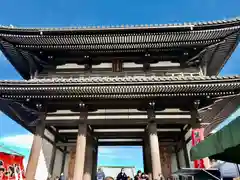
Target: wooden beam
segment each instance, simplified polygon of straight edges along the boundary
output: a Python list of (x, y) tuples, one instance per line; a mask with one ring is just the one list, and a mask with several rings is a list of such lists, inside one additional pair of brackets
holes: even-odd
[[(127, 111), (123, 112), (122, 110), (125, 110), (123, 109), (122, 108), (120, 112), (119, 109), (117, 109), (114, 111), (108, 112), (109, 109), (106, 109), (106, 111), (102, 110), (93, 112), (88, 112), (89, 116), (109, 116), (126, 115), (124, 116), (133, 115), (147, 115), (147, 112), (143, 111), (136, 110), (136, 111), (131, 112), (131, 109), (125, 109)], [(54, 113), (48, 113), (47, 117), (58, 116), (79, 116), (79, 112), (68, 111), (64, 112), (59, 111), (58, 113), (58, 111)], [(190, 115), (190, 112), (184, 111), (178, 111), (174, 112), (170, 111), (155, 111), (155, 115)]]
[[(146, 125), (130, 125), (129, 127), (129, 124), (121, 125), (115, 126), (117, 125), (108, 125), (106, 128), (105, 124), (100, 124), (102, 125), (90, 125), (90, 126), (93, 130), (104, 129), (145, 129)], [(183, 128), (184, 124), (158, 124), (158, 129), (179, 129)], [(54, 127), (61, 131), (62, 130), (64, 130), (77, 129), (77, 125), (73, 126), (69, 124), (68, 126), (56, 126)]]
[[(95, 132), (91, 135), (99, 139), (113, 139), (113, 138), (117, 139), (122, 138), (126, 139), (126, 138), (130, 139), (135, 138), (143, 138), (144, 136), (144, 132), (115, 132), (117, 133), (111, 132)], [(158, 132), (158, 135), (159, 139), (170, 139), (174, 140), (175, 139), (181, 135), (181, 132)], [(66, 137), (66, 139), (76, 139), (77, 135), (77, 133), (62, 133), (62, 136)]]
[[(113, 142), (98, 142), (98, 146), (143, 146), (143, 141), (141, 142), (117, 142), (111, 141)], [(69, 142), (67, 143), (57, 143), (56, 146), (61, 147), (66, 147), (64, 146), (71, 147), (69, 146), (74, 146), (77, 144), (74, 142)], [(176, 144), (176, 142), (161, 142), (160, 140), (160, 146), (164, 146), (168, 145), (175, 146)]]
[[(148, 124), (148, 120), (146, 119), (87, 119), (87, 120), (83, 122), (86, 123), (89, 125), (103, 125), (103, 124), (107, 126), (108, 125), (117, 125), (115, 126), (122, 125), (146, 125)], [(51, 126), (64, 126), (68, 125), (75, 126), (80, 123), (82, 122), (78, 120), (46, 120), (46, 125)], [(154, 119), (154, 121), (158, 124), (185, 124), (189, 123), (190, 118), (184, 118), (180, 119), (174, 118), (168, 118), (162, 119)]]
[[(93, 110), (102, 109), (137, 109), (146, 111), (148, 105), (147, 104), (148, 99), (119, 99), (117, 104), (115, 100), (107, 99), (98, 99), (94, 100), (88, 100), (84, 101), (87, 106)], [(191, 109), (192, 97), (184, 97), (178, 96), (180, 97), (160, 97), (155, 99), (156, 101), (155, 110), (157, 111), (162, 110), (163, 106), (165, 108), (179, 108), (187, 110)], [(64, 103), (62, 103), (62, 100), (57, 99), (53, 99), (48, 101), (48, 110), (52, 112), (54, 112), (57, 110), (64, 110), (69, 109), (75, 112), (78, 112), (77, 106), (79, 102), (78, 98), (73, 99), (71, 98), (69, 99), (64, 99)], [(205, 99), (205, 96), (201, 98)], [(35, 101), (34, 98), (33, 101)]]
[(52, 128), (53, 127), (48, 126), (45, 128), (51, 133), (59, 140), (63, 142), (65, 142), (64, 138), (56, 131)]

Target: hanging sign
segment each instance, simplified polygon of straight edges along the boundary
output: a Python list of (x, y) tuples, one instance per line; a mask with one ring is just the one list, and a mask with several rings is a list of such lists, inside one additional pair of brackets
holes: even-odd
[[(199, 128), (197, 129), (193, 129), (192, 132), (192, 144), (193, 148), (195, 146), (203, 140), (204, 140), (204, 128)], [(195, 160), (194, 163), (194, 168), (205, 168), (204, 161), (203, 159), (198, 159), (200, 160)]]
[(25, 158), (22, 156), (14, 155), (1, 152), (0, 153), (0, 180), (21, 180), (25, 179), (24, 174), (23, 159)]

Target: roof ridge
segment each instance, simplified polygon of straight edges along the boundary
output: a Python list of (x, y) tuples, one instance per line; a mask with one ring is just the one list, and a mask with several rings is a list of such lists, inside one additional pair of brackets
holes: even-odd
[(240, 17), (236, 17), (234, 18), (219, 20), (203, 21), (189, 22), (177, 23), (157, 24), (135, 24), (127, 25), (129, 24), (117, 25), (94, 25), (82, 26), (70, 27), (72, 26), (66, 27), (18, 27), (11, 25), (5, 26), (7, 25), (0, 25), (0, 29), (10, 29), (8, 30), (15, 29), (20, 29), (39, 30), (71, 30), (90, 29), (103, 29), (108, 28), (106, 29), (127, 28), (141, 28), (145, 27), (146, 28), (173, 27), (189, 27), (193, 26), (210, 25), (219, 25), (227, 23), (231, 23), (238, 22), (240, 23)]

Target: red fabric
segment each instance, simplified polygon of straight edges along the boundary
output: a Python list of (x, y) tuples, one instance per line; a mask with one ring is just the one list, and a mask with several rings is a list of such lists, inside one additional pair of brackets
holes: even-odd
[[(15, 180), (15, 178), (17, 175), (20, 179), (20, 170), (22, 173), (23, 178), (25, 178), (24, 176), (24, 172), (23, 161), (24, 157), (23, 156), (13, 155), (1, 152), (0, 153), (0, 180)], [(16, 174), (15, 173), (16, 171)]]
[[(197, 144), (203, 140), (204, 140), (204, 128), (201, 128), (197, 129), (193, 129), (192, 132), (192, 145), (193, 147), (197, 145)], [(194, 163), (194, 168), (205, 168), (204, 161), (203, 159), (198, 159), (200, 160), (195, 160)]]

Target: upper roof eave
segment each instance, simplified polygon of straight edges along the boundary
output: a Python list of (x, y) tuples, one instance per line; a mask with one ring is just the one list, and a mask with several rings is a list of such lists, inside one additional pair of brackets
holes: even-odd
[[(53, 54), (56, 50), (61, 51), (69, 48), (71, 49), (75, 48), (84, 51), (91, 52), (97, 49), (99, 52), (112, 53), (106, 51), (110, 48), (121, 50), (123, 45), (127, 44), (126, 49), (130, 48), (132, 46), (137, 49), (141, 46), (141, 50), (154, 49), (153, 47), (162, 48), (183, 48), (194, 45), (203, 48), (215, 44), (216, 46), (212, 47), (205, 51), (203, 56), (202, 61), (207, 62), (212, 61), (208, 64), (207, 75), (216, 75), (224, 65), (239, 42), (240, 24), (240, 18), (234, 18), (236, 19), (218, 21), (175, 24), (151, 25), (119, 26), (86, 27), (68, 28), (24, 28), (9, 26), (0, 26), (0, 49), (7, 58), (24, 79), (30, 79), (31, 75), (28, 62), (33, 62), (32, 71), (40, 72), (45, 68), (39, 61), (38, 55), (29, 53), (32, 49), (40, 51), (50, 50)], [(162, 39), (152, 46), (151, 43), (156, 41), (150, 40), (146, 37), (143, 41), (141, 37), (142, 36), (156, 35), (157, 37)], [(125, 41), (122, 36), (133, 34), (138, 36), (137, 40), (130, 40), (130, 43)], [(86, 45), (85, 40), (89, 38), (95, 41), (89, 45)], [(80, 44), (76, 43), (69, 45), (72, 41), (78, 42), (80, 37), (84, 39)], [(122, 43), (115, 43), (115, 37), (111, 35), (117, 35), (121, 42)], [(177, 37), (181, 42), (180, 44), (172, 43)], [(114, 42), (114, 48), (111, 43), (109, 46), (109, 42)], [(161, 42), (166, 37), (168, 41)], [(103, 36), (103, 40), (98, 38)], [(108, 38), (109, 34), (112, 38)], [(217, 44), (222, 41), (224, 43)]]
[(27, 28), (10, 26), (1, 26), (0, 24), (0, 33), (25, 33), (31, 33), (35, 34), (35, 33), (39, 34), (39, 32), (47, 32), (51, 34), (52, 33), (65, 33), (69, 32), (69, 33), (89, 31), (125, 31), (132, 30), (136, 31), (141, 30), (159, 30), (166, 31), (177, 30), (198, 29), (215, 29), (229, 27), (236, 26), (240, 26), (240, 19), (238, 16), (237, 18), (226, 20), (222, 20), (203, 22), (178, 23), (168, 24), (162, 24), (132, 25), (128, 25), (100, 26), (81, 26), (77, 27), (51, 28), (30, 28), (32, 27)]

